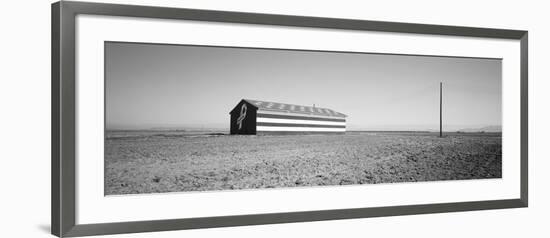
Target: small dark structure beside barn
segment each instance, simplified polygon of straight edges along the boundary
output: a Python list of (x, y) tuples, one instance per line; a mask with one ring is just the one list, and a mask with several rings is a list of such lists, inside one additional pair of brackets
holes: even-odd
[(346, 115), (327, 108), (323, 108), (271, 102), (243, 99), (236, 106), (230, 113), (230, 134), (249, 134), (312, 133), (345, 133), (346, 129)]

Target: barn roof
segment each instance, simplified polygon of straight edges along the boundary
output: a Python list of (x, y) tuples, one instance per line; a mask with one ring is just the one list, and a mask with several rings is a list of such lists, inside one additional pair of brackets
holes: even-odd
[(335, 117), (347, 117), (345, 114), (326, 108), (315, 107), (290, 104), (273, 102), (254, 100), (246, 99), (242, 99), (245, 101), (257, 107), (258, 109), (263, 110), (294, 113), (309, 115), (315, 115)]

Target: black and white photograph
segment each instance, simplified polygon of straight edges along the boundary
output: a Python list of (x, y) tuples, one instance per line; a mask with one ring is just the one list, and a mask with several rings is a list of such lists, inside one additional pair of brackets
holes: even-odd
[(502, 59), (318, 51), (118, 42), (105, 42), (105, 195), (200, 191), (279, 188), (314, 186), (329, 186), (481, 179), (498, 179), (502, 177), (501, 92)]
[(549, 232), (546, 218), (550, 211), (550, 167), (546, 149), (550, 127), (550, 86), (548, 60), (550, 33), (548, 8), (544, 1), (403, 1), (337, 1), (291, 0), (263, 1), (99, 0), (5, 1), (3, 49), (2, 120), (3, 201), (0, 237), (77, 237), (162, 238), (185, 237), (222, 238), (339, 237), (401, 237), (446, 238), (485, 237), (538, 237)]

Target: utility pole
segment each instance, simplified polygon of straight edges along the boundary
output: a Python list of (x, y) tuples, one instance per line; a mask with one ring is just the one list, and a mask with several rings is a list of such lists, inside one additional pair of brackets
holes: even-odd
[(442, 82), (440, 82), (440, 137), (443, 137), (442, 128)]

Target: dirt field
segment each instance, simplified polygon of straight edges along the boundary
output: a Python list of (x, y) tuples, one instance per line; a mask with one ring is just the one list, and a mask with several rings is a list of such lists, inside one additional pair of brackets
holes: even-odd
[(105, 195), (189, 191), (263, 188), (328, 185), (363, 184), (468, 179), (501, 178), (501, 133), (460, 133), (448, 135), (444, 138), (438, 138), (435, 133), (383, 133), (349, 132), (343, 135), (281, 135), (271, 136), (203, 135), (179, 132), (123, 132), (109, 131), (105, 143)]

